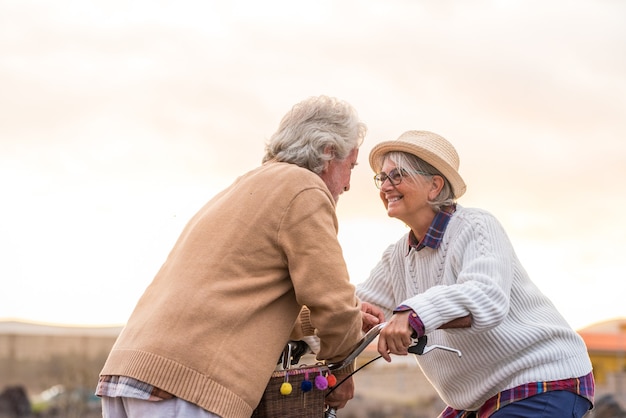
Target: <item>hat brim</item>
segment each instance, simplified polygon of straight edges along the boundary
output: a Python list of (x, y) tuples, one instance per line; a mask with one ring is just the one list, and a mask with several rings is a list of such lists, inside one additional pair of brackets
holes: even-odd
[(414, 155), (435, 167), (446, 179), (450, 183), (456, 199), (460, 197), (466, 192), (466, 184), (458, 172), (445, 161), (436, 154), (429, 150), (415, 144), (398, 140), (382, 142), (378, 144), (370, 151), (369, 158), (370, 166), (376, 174), (381, 171), (384, 156), (390, 152), (404, 152)]

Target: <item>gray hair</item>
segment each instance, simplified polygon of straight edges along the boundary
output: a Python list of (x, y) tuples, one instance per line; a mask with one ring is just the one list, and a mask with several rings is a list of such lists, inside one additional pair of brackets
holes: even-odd
[(430, 164), (415, 155), (408, 153), (396, 151), (388, 152), (384, 157), (383, 161), (388, 159), (394, 163), (398, 169), (404, 169), (409, 177), (413, 178), (416, 181), (422, 181), (421, 176), (431, 177), (435, 175), (442, 177), (444, 181), (444, 186), (435, 199), (428, 202), (431, 207), (435, 212), (439, 212), (443, 207), (451, 205), (455, 203), (455, 197), (454, 192), (447, 178), (438, 170)]
[[(263, 162), (274, 161), (291, 163), (310, 170), (318, 174), (322, 172), (326, 161), (334, 159), (342, 160), (346, 158), (353, 149), (360, 147), (367, 131), (366, 125), (360, 121), (354, 108), (346, 102), (338, 99), (322, 95), (317, 97), (312, 97), (297, 104), (281, 120), (278, 130), (274, 133), (266, 144)], [(330, 147), (331, 153), (324, 153)]]

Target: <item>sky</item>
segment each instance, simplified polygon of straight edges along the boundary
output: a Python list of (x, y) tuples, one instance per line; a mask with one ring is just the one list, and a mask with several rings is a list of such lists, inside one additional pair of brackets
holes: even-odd
[(468, 189), (458, 204), (490, 210), (503, 224), (529, 274), (575, 329), (626, 315), (623, 298), (626, 293), (626, 222), (623, 217), (626, 195), (626, 2), (616, 0), (440, 1), (411, 0), (229, 1), (0, 0), (0, 318), (75, 325), (123, 324), (166, 257), (183, 226), (201, 205), (240, 175), (260, 164), (266, 142), (292, 105), (308, 97), (325, 94), (349, 101), (369, 128), (349, 190), (338, 203), (339, 236), (353, 284), (365, 280), (384, 249), (408, 231), (400, 221), (388, 218), (373, 183), (367, 157), (374, 144), (413, 129), (431, 130), (449, 139), (457, 148)]

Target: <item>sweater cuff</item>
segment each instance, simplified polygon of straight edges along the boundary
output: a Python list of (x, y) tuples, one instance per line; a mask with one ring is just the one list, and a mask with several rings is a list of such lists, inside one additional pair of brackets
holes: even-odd
[(425, 333), (425, 328), (423, 323), (417, 314), (413, 309), (406, 305), (399, 305), (392, 313), (411, 311), (408, 318), (409, 324), (414, 331), (413, 338), (418, 338), (422, 337)]
[(315, 335), (315, 329), (311, 323), (310, 315), (310, 311), (306, 306), (302, 308), (300, 315), (301, 326), (302, 332), (304, 336)]
[(310, 313), (309, 309), (305, 306), (303, 306), (298, 317), (295, 322), (289, 338), (291, 340), (297, 341), (302, 339), (306, 336), (310, 336), (315, 335), (315, 330), (311, 323), (310, 317)]
[(342, 381), (345, 378), (350, 374), (354, 372), (355, 368), (355, 361), (354, 361), (348, 365), (340, 370), (332, 371), (330, 372), (336, 377), (338, 382)]

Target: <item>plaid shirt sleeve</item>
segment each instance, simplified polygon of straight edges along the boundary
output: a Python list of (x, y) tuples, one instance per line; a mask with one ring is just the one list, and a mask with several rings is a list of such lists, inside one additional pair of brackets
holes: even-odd
[(414, 311), (408, 306), (404, 305), (400, 305), (395, 309), (393, 313), (403, 312), (410, 311), (409, 318), (409, 324), (414, 331), (413, 338), (418, 338), (422, 337), (425, 333), (425, 328), (423, 323), (415, 311)]

